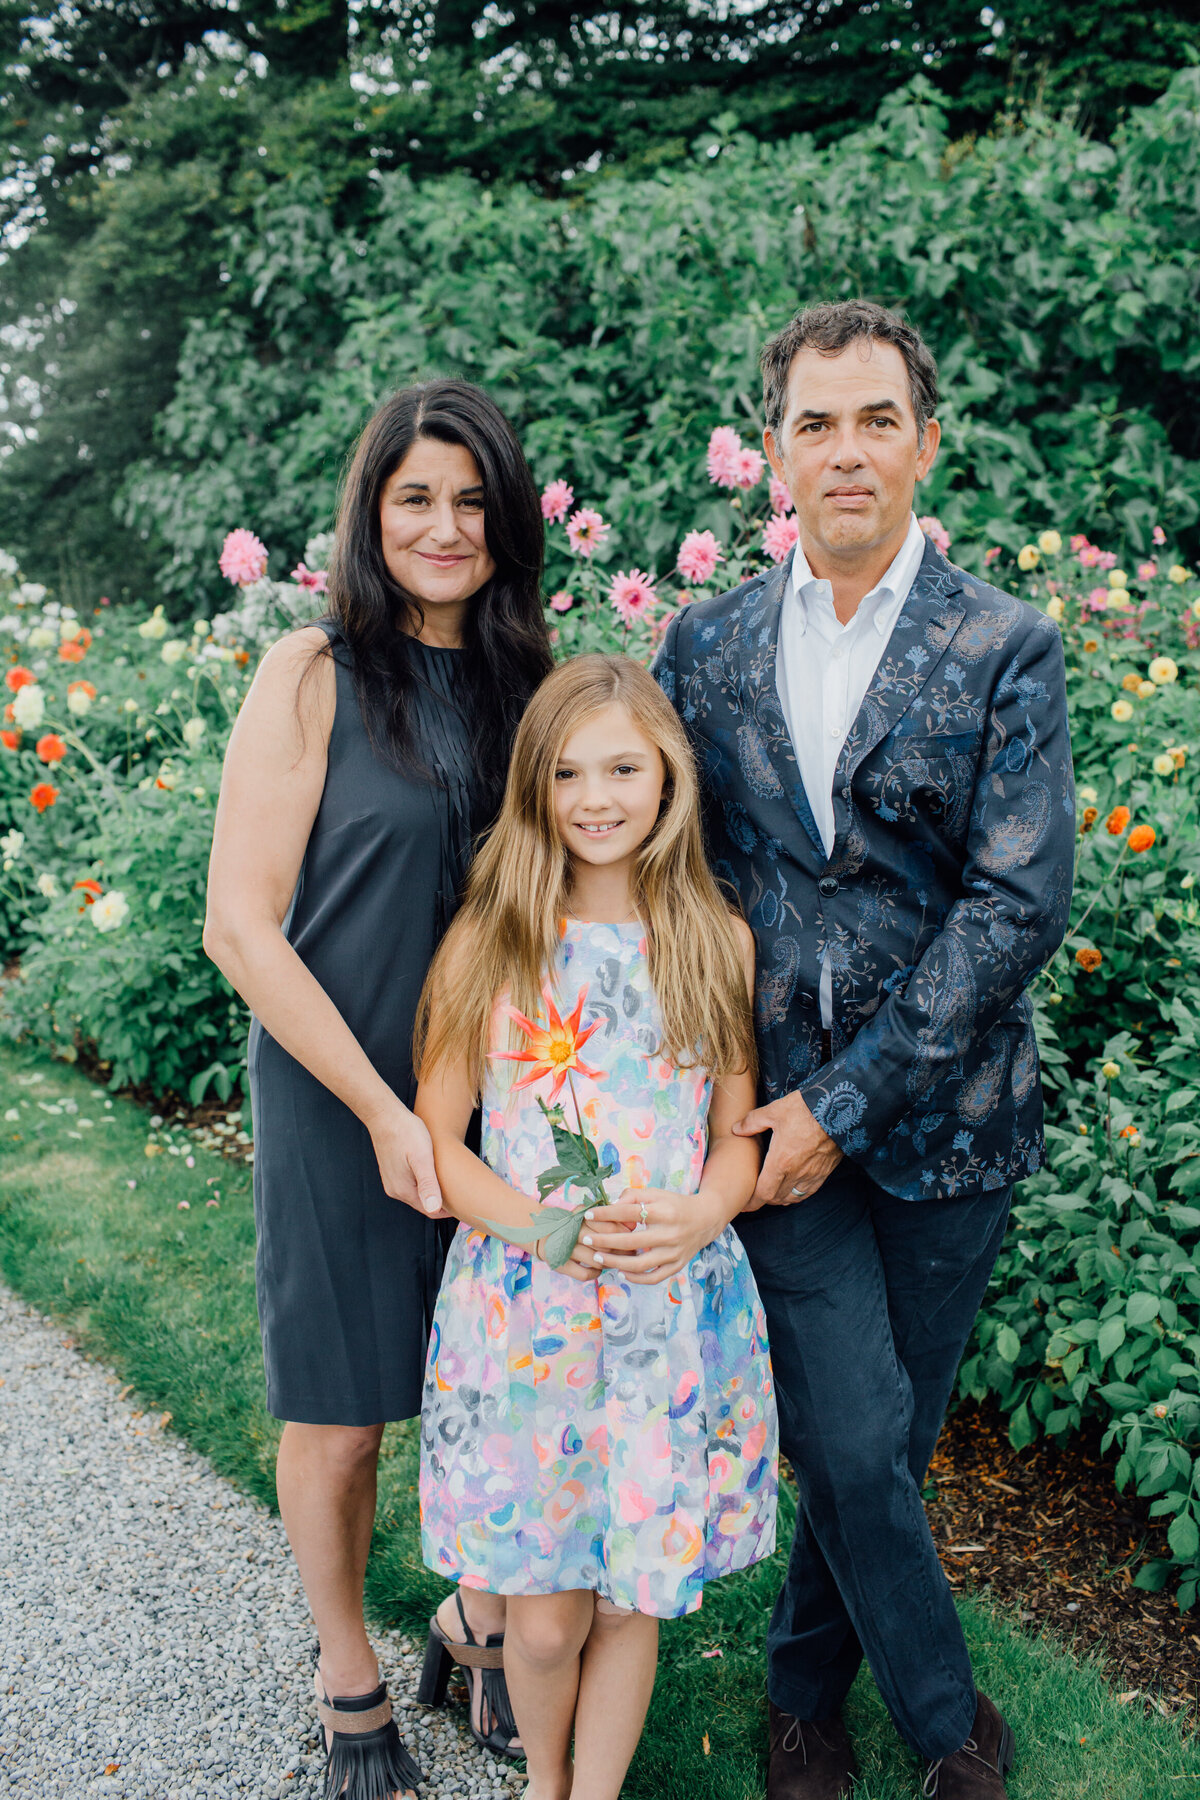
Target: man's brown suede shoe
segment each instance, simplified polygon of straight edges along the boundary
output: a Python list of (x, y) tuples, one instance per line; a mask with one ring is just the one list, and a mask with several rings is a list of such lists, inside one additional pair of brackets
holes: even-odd
[(859, 1768), (849, 1738), (839, 1717), (817, 1722), (797, 1719), (769, 1703), (770, 1757), (766, 1800), (842, 1800), (851, 1794)]
[(921, 1793), (925, 1800), (1004, 1800), (1007, 1792), (1004, 1778), (1014, 1762), (1015, 1746), (1012, 1732), (991, 1701), (980, 1693), (971, 1735), (960, 1749), (949, 1756), (930, 1763)]

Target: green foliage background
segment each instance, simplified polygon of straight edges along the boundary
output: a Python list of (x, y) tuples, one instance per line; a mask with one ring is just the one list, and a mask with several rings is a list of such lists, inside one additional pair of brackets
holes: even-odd
[(954, 519), (961, 537), (1014, 537), (1022, 510), (1053, 511), (1096, 531), (1112, 518), (1140, 544), (1150, 500), (1173, 531), (1194, 532), (1196, 425), (1197, 73), (1200, 39), (1188, 0), (1136, 12), (1125, 0), (1091, 10), (1034, 0), (1004, 14), (998, 39), (963, 0), (896, 6), (765, 4), (705, 35), (681, 8), (595, 19), (552, 0), (530, 0), (508, 23), (452, 0), (411, 16), (400, 4), (361, 9), (354, 35), (334, 0), (297, 8), (243, 7), (234, 38), (213, 35), (236, 16), (187, 0), (60, 12), (55, 53), (28, 47), (15, 4), (0, 4), (1, 227), (7, 222), (0, 300), (0, 543), (79, 605), (101, 593), (212, 598), (203, 544), (239, 510), (283, 545), (328, 525), (342, 457), (366, 415), (390, 386), (428, 372), (461, 372), (489, 383), (523, 427), (542, 479), (570, 460), (644, 543), (647, 561), (687, 525), (676, 441), (693, 423), (756, 422), (756, 346), (800, 301), (861, 291), (908, 309), (943, 359), (952, 433), (938, 482), (981, 491), (975, 516)]
[(730, 419), (753, 436), (759, 425), (758, 346), (805, 300), (865, 293), (908, 309), (940, 356), (945, 444), (921, 503), (944, 519), (964, 557), (992, 542), (1016, 549), (1035, 519), (1102, 534), (1147, 552), (1154, 523), (1188, 537), (1200, 507), (1200, 187), (1200, 70), (1188, 72), (1104, 146), (1053, 120), (967, 146), (952, 144), (940, 98), (922, 81), (883, 104), (875, 125), (825, 151), (806, 138), (765, 146), (740, 135), (667, 174), (612, 177), (571, 200), (489, 190), (462, 176), (418, 184), (402, 174), (382, 178), (371, 230), (339, 229), (304, 175), (273, 189), (231, 239), (227, 309), (189, 329), (174, 397), (161, 416), (157, 446), (125, 478), (125, 518), (168, 548), (161, 581), (180, 600), (210, 591), (213, 539), (251, 515), (271, 542), (292, 545), (330, 519), (343, 450), (380, 393), (440, 369), (482, 381), (514, 417), (541, 480), (571, 469), (578, 499), (604, 504), (647, 569), (669, 565), (682, 532), (711, 520), (690, 473), (697, 435)]

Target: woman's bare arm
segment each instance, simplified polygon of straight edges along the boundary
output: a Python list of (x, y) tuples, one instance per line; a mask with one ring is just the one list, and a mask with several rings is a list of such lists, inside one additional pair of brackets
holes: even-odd
[(307, 680), (301, 680), (325, 634), (312, 626), (286, 637), (265, 655), (232, 732), (227, 750), (210, 863), (204, 948), (272, 1037), (298, 1062), (350, 1108), (370, 1131), (386, 1193), (430, 1215), (441, 1208), (428, 1133), (374, 1068), (328, 994), (286, 940), (282, 929), (323, 792), (335, 702), (335, 672), (331, 658), (320, 658)]

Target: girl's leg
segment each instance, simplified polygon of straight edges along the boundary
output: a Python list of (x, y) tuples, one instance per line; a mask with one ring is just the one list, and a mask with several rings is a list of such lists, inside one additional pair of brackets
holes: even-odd
[(625, 1775), (641, 1735), (654, 1684), (658, 1649), (658, 1619), (617, 1609), (596, 1596), (594, 1619), (583, 1650), (575, 1722), (575, 1761), (571, 1800), (618, 1800)]
[(321, 1675), (327, 1694), (349, 1696), (371, 1692), (379, 1680), (378, 1663), (368, 1640), (363, 1617), (363, 1585), (375, 1513), (377, 1465), (383, 1428), (288, 1423), (284, 1427), (277, 1463), (277, 1489), (282, 1517), (317, 1629), (321, 1647)]
[(558, 1594), (508, 1597), (505, 1637), (505, 1671), (514, 1712), (525, 1753), (530, 1780), (524, 1800), (567, 1800), (573, 1791), (570, 1745), (580, 1681), (580, 1656), (593, 1622), (593, 1594), (588, 1590), (575, 1590)]

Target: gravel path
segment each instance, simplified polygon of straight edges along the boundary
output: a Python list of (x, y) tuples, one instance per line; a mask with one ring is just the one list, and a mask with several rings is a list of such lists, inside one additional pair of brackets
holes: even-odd
[[(113, 1373), (84, 1359), (56, 1327), (0, 1286), (0, 1795), (30, 1800), (248, 1800), (318, 1800), (324, 1764), (311, 1702), (311, 1622), (280, 1521), (225, 1481), (124, 1392)], [(420, 1666), (416, 1646), (394, 1634), (375, 1634), (402, 1731), (426, 1775), (421, 1800), (448, 1795), (510, 1800), (521, 1779), (479, 1750), (458, 1723), (463, 1707), (433, 1712), (410, 1703)]]

